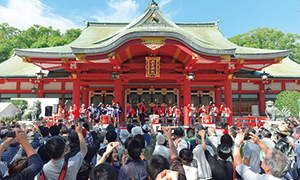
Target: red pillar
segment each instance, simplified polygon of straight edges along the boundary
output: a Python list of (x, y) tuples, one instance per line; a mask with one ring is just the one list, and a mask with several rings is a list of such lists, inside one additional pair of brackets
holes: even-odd
[(89, 98), (88, 100), (89, 96), (89, 91), (87, 90), (85, 89), (87, 88), (83, 88), (82, 95), (82, 103), (86, 105), (86, 109), (89, 105)]
[(77, 104), (76, 105), (79, 110), (80, 106), (80, 81), (77, 77), (76, 79), (73, 79), (73, 90), (72, 94), (73, 96), (72, 98), (73, 104)]
[(260, 88), (259, 95), (259, 111), (260, 115), (263, 115), (265, 111), (265, 97), (264, 88), (264, 84), (262, 83), (260, 84), (259, 85), (259, 90)]
[[(220, 108), (222, 102), (221, 89), (222, 88), (218, 88), (215, 92), (215, 101), (216, 107)], [(219, 115), (218, 113), (217, 121), (219, 121)]]
[(43, 98), (44, 96), (43, 90), (43, 86), (44, 84), (43, 83), (39, 83), (38, 86), (37, 94), (37, 98)]
[(122, 120), (122, 116), (124, 113), (124, 108), (125, 108), (122, 103), (122, 88), (121, 79), (117, 79), (116, 81), (115, 79), (114, 90), (114, 101), (115, 103), (119, 102), (121, 107), (122, 107), (123, 111), (123, 113), (121, 114), (120, 121), (120, 125), (121, 123), (123, 119)]
[[(231, 74), (230, 73), (226, 79), (225, 77), (225, 84), (224, 88), (225, 100), (226, 106), (230, 108), (231, 112), (232, 110), (232, 91), (231, 80), (233, 75)], [(231, 126), (233, 125), (233, 120), (232, 115), (233, 115), (232, 113), (228, 119), (228, 125)]]
[(184, 87), (183, 94), (184, 98), (183, 102), (184, 110), (184, 126), (186, 126), (191, 123), (190, 122), (188, 114), (188, 110), (187, 107), (189, 103), (190, 105), (191, 99), (191, 90), (190, 81), (188, 79), (184, 79)]

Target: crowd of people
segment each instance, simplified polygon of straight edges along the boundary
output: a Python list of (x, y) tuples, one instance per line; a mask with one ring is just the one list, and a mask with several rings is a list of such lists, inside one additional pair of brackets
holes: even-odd
[(59, 179), (72, 180), (78, 179), (105, 180), (117, 179), (122, 180), (142, 180), (155, 179), (159, 180), (180, 179), (196, 180), (209, 179), (217, 180), (248, 179), (298, 179), (300, 164), (296, 163), (300, 161), (300, 129), (299, 122), (296, 118), (288, 123), (272, 124), (265, 123), (265, 126), (258, 128), (247, 127), (241, 128), (225, 126), (223, 130), (216, 130), (213, 126), (205, 127), (199, 122), (189, 128), (179, 127), (173, 129), (169, 126), (164, 126), (160, 129), (154, 130), (152, 123), (141, 126), (135, 126), (129, 122), (124, 130), (112, 123), (105, 127), (98, 123), (94, 125), (87, 118), (75, 119), (74, 125), (69, 124), (66, 120), (58, 124), (49, 127), (47, 123), (20, 124), (16, 122), (2, 123), (0, 134), (0, 153), (1, 157), (0, 170), (0, 178), (5, 179), (29, 179), (55, 180)]

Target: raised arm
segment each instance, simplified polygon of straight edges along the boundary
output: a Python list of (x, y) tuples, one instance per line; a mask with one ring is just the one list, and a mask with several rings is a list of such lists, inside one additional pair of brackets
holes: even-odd
[(76, 124), (75, 125), (75, 131), (77, 132), (79, 140), (80, 147), (80, 151), (82, 154), (84, 158), (85, 156), (86, 155), (88, 150), (86, 144), (85, 140), (82, 133), (82, 128), (79, 122)]
[(107, 145), (106, 150), (103, 154), (100, 160), (98, 161), (100, 162), (97, 162), (96, 166), (100, 164), (105, 162), (109, 155), (112, 153), (113, 149), (119, 146), (119, 143), (117, 142), (112, 142)]
[(163, 131), (167, 138), (169, 143), (169, 147), (171, 159), (176, 158), (174, 157), (178, 157), (177, 151), (171, 137), (171, 130), (170, 126), (168, 127), (163, 128)]
[(243, 132), (239, 132), (241, 133), (238, 133), (236, 137), (235, 142), (233, 153), (234, 163), (235, 167), (236, 167), (242, 164), (242, 160), (240, 152), (240, 146), (242, 143), (244, 139), (245, 134)]
[(201, 136), (201, 140), (202, 142), (201, 145), (202, 143), (202, 148), (205, 152), (206, 147), (205, 140), (205, 130), (202, 130), (197, 133)]
[(252, 142), (251, 140), (251, 142), (256, 144), (260, 146), (260, 147), (264, 152), (266, 155), (268, 152), (269, 148), (261, 141), (259, 139), (255, 134), (252, 133), (250, 134), (253, 140)]
[(0, 144), (0, 159), (2, 154), (8, 146), (15, 141), (15, 139), (11, 137), (8, 137), (4, 142)]

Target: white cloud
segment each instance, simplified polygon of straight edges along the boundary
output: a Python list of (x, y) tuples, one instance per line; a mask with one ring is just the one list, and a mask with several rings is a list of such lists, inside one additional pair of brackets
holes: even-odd
[(172, 1), (173, 0), (160, 0), (162, 1), (158, 2), (158, 4), (161, 10), (163, 10), (165, 5), (166, 5)]
[(130, 22), (137, 18), (140, 14), (138, 12), (139, 4), (134, 0), (111, 0), (106, 4), (110, 7), (106, 10), (108, 11), (98, 13), (98, 15), (92, 17), (94, 18), (101, 22)]
[(0, 23), (6, 22), (10, 25), (23, 30), (28, 28), (35, 24), (41, 25), (46, 27), (51, 26), (55, 29), (60, 29), (62, 33), (68, 29), (73, 28), (77, 28), (72, 21), (55, 14), (51, 14), (51, 8), (42, 3), (40, 0), (9, 0), (7, 7), (0, 6)]

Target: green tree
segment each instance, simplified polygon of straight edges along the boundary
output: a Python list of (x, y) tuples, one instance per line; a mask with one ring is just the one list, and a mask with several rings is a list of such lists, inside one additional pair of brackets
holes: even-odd
[(9, 25), (8, 23), (2, 23), (0, 26), (0, 63), (8, 59), (13, 53), (14, 48), (22, 49), (31, 48), (40, 48), (58, 46), (62, 46), (70, 43), (79, 37), (81, 33), (81, 29), (72, 29), (68, 30), (63, 34), (58, 30), (53, 30), (52, 26), (45, 27), (38, 25), (34, 25), (27, 29), (22, 31)]
[(266, 49), (287, 50), (291, 50), (290, 57), (294, 62), (300, 63), (300, 36), (297, 34), (292, 34), (290, 33), (286, 34), (281, 31), (276, 30), (276, 28), (270, 29), (266, 27), (264, 28), (258, 28), (250, 31), (246, 33), (229, 38), (228, 40), (240, 46), (258, 48)]
[(298, 115), (299, 110), (298, 109), (298, 101), (300, 98), (300, 93), (296, 91), (281, 91), (276, 97), (275, 103), (274, 105), (280, 110), (282, 110), (285, 106), (291, 112), (291, 116), (293, 117)]
[(15, 120), (21, 120), (22, 118), (22, 116), (27, 108), (28, 108), (28, 102), (25, 100), (9, 100), (6, 102), (10, 102), (14, 104), (18, 110), (17, 114), (16, 112)]

